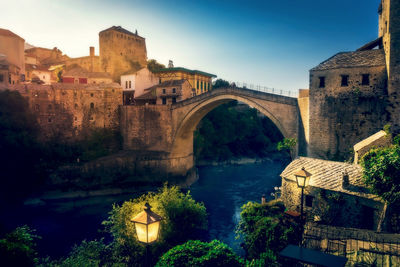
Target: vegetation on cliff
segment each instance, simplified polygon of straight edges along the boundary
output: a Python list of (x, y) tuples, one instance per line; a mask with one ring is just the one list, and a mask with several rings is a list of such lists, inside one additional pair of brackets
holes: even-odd
[(203, 118), (194, 134), (194, 148), (196, 159), (201, 160), (212, 160), (223, 161), (231, 158), (248, 157), (266, 157), (270, 151), (276, 151), (277, 143), (283, 139), (282, 135), (275, 125), (266, 117), (259, 114), (257, 110), (240, 104), (236, 100), (215, 108)]
[(1, 203), (17, 200), (22, 198), (31, 192), (38, 186), (44, 183), (48, 174), (63, 164), (75, 163), (83, 161), (89, 161), (112, 153), (120, 149), (122, 140), (119, 132), (111, 129), (91, 129), (82, 133), (79, 139), (73, 140), (63, 135), (63, 132), (58, 132), (47, 138), (43, 138), (40, 133), (40, 128), (36, 116), (31, 112), (28, 102), (17, 91), (0, 91), (0, 167), (2, 171), (2, 185), (0, 188), (0, 197)]

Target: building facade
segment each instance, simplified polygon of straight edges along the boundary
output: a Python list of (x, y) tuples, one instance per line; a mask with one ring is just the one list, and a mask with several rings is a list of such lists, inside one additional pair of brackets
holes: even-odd
[(115, 81), (119, 79), (122, 74), (128, 71), (136, 71), (147, 66), (147, 54), (145, 38), (138, 35), (137, 32), (133, 33), (119, 26), (114, 26), (102, 31), (99, 34), (100, 58), (102, 70), (110, 73)]
[(362, 168), (358, 165), (317, 159), (305, 157), (300, 157), (291, 162), (281, 174), (282, 180), (281, 193), (283, 202), (288, 210), (300, 211), (301, 199), (301, 190), (296, 183), (295, 173), (303, 168), (311, 174), (309, 184), (304, 190), (303, 206), (308, 220), (329, 225), (377, 230), (378, 224), (384, 210), (384, 203), (379, 197), (370, 193), (362, 181)]
[(208, 91), (212, 89), (212, 79), (216, 77), (216, 75), (196, 70), (192, 70), (180, 67), (172, 67), (170, 68), (164, 68), (154, 72), (160, 77), (160, 83), (165, 81), (172, 80), (180, 80), (184, 79), (189, 82), (192, 89), (192, 95), (199, 95)]
[(363, 46), (356, 51), (339, 53), (310, 70), (309, 111), (309, 128), (305, 135), (309, 137), (307, 155), (314, 157), (329, 159), (349, 159), (353, 144), (357, 143), (380, 130), (386, 124), (391, 124), (394, 131), (400, 131), (400, 101), (398, 96), (400, 88), (400, 2), (393, 0), (382, 0), (378, 10), (379, 16), (379, 35), (377, 39)]
[(134, 97), (142, 96), (145, 92), (145, 89), (149, 88), (159, 83), (159, 79), (157, 75), (153, 74), (148, 68), (142, 68), (141, 70), (121, 76), (120, 81), (121, 79), (121, 86), (124, 92), (124, 104), (133, 104)]
[(2, 68), (8, 68), (8, 73), (2, 72), (7, 77), (3, 77), (3, 81), (8, 81), (9, 84), (15, 84), (21, 82), (25, 80), (25, 59), (24, 50), (25, 40), (19, 36), (9, 30), (0, 28), (0, 59)]

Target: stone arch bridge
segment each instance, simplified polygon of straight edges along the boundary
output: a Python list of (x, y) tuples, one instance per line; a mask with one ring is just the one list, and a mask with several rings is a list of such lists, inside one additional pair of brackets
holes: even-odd
[(296, 138), (299, 142), (299, 150), (304, 151), (304, 133), (297, 98), (290, 97), (257, 91), (241, 88), (231, 87), (233, 88), (219, 88), (171, 105), (122, 106), (121, 107), (121, 130), (124, 141), (124, 149), (128, 150), (151, 151), (159, 152), (156, 160), (160, 162), (159, 167), (163, 167), (171, 175), (184, 175), (194, 167), (193, 146), (193, 133), (197, 125), (205, 115), (218, 106), (233, 100), (242, 102), (258, 110), (272, 121), (286, 138)]

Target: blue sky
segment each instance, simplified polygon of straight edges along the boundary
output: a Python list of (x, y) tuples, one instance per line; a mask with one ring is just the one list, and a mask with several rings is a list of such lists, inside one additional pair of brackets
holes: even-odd
[(133, 32), (137, 29), (139, 34), (146, 38), (148, 58), (153, 58), (166, 65), (169, 59), (173, 60), (175, 65), (213, 73), (224, 79), (295, 91), (300, 88), (308, 88), (309, 69), (338, 52), (354, 50), (377, 37), (378, 29), (378, 17), (377, 10), (380, 0), (266, 0), (262, 1), (220, 0), (194, 0), (190, 1), (178, 0), (112, 0), (13, 0), (2, 4), (3, 14), (0, 20), (0, 28), (7, 28), (23, 37), (28, 43), (38, 46), (51, 48), (57, 47), (70, 56), (75, 57), (88, 55), (90, 46), (95, 46), (98, 54), (98, 32), (114, 25), (119, 25)]

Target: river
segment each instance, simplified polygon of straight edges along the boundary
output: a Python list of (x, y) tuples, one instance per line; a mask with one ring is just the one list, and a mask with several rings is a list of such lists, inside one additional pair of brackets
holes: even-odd
[[(210, 239), (218, 239), (228, 244), (239, 254), (243, 254), (239, 241), (235, 239), (235, 228), (238, 222), (240, 215), (241, 206), (249, 201), (260, 201), (262, 194), (270, 198), (275, 186), (279, 186), (281, 182), (279, 175), (288, 162), (268, 161), (267, 162), (239, 165), (233, 165), (198, 167), (199, 178), (189, 189), (194, 199), (205, 203), (209, 216), (209, 233)], [(98, 230), (102, 228), (101, 222), (106, 219), (113, 203), (120, 204), (124, 201), (138, 196), (146, 192), (146, 188), (135, 193), (107, 196), (102, 196), (69, 200), (55, 200), (49, 201), (44, 205), (28, 206), (1, 213), (0, 218), (3, 227), (11, 229), (26, 224), (37, 230), (37, 234), (43, 237), (38, 243), (38, 249), (41, 256), (50, 256), (54, 258), (67, 255), (73, 245), (78, 244), (84, 239), (90, 240), (103, 237), (107, 240), (111, 238)]]

